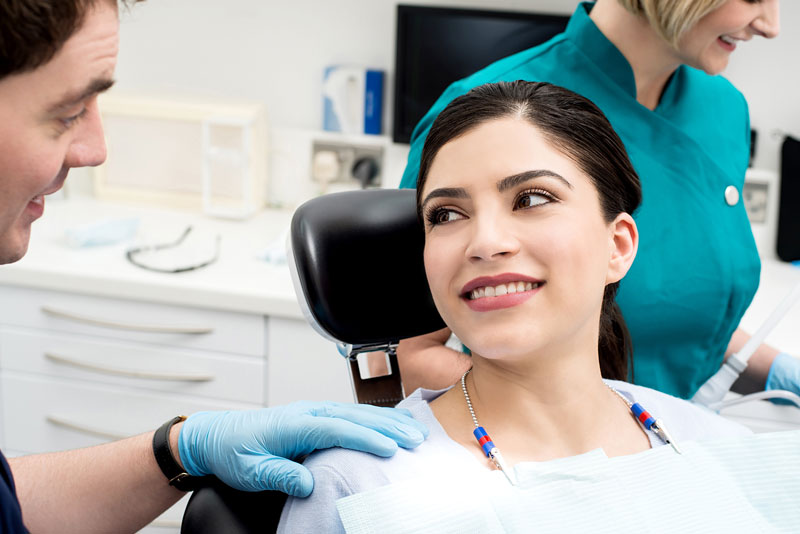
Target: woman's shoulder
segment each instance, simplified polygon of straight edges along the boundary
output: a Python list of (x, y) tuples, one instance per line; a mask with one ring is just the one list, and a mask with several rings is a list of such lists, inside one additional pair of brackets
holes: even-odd
[(632, 401), (638, 403), (655, 418), (663, 421), (665, 425), (675, 437), (676, 441), (687, 440), (698, 440), (744, 436), (752, 434), (750, 430), (740, 424), (725, 418), (706, 408), (653, 389), (624, 382), (606, 381), (624, 394)]
[(370, 454), (342, 448), (333, 448), (317, 451), (310, 455), (303, 464), (312, 474), (314, 481), (314, 490), (308, 498), (288, 498), (282, 514), (278, 532), (284, 533), (322, 531), (335, 533), (337, 525), (341, 526), (335, 502), (344, 497), (377, 488), (392, 483), (411, 479), (432, 472), (459, 468), (454, 458), (458, 458), (457, 445), (446, 437), (427, 404), (443, 392), (418, 390), (397, 406), (409, 410), (413, 416), (428, 426), (432, 434), (416, 449), (398, 449), (393, 457), (383, 458)]

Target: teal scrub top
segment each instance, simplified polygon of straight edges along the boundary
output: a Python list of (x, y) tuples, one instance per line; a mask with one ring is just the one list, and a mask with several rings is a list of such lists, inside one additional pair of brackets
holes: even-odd
[(684, 398), (690, 398), (703, 382), (719, 369), (729, 340), (758, 288), (760, 261), (742, 200), (730, 206), (724, 193), (729, 186), (735, 187), (740, 197), (749, 158), (750, 128), (746, 99), (726, 80), (683, 65), (671, 76), (657, 109), (650, 110), (636, 102), (635, 80), (629, 63), (588, 17), (592, 3), (579, 4), (565, 31), (544, 44), (503, 59), (450, 86), (415, 128), (401, 187), (415, 188), (423, 143), (434, 120), (450, 101), (481, 84), (502, 81), (545, 81), (568, 88), (592, 100), (605, 114), (623, 141), (642, 182), (643, 202), (634, 215), (641, 236), (637, 259), (621, 283), (617, 299), (632, 336), (634, 355), (633, 382)]

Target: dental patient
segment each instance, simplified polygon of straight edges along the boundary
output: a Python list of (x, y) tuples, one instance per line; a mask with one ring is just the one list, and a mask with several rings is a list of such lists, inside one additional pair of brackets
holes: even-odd
[(453, 101), (436, 119), (423, 149), (417, 188), (417, 208), (425, 229), (424, 263), (434, 302), (445, 323), (472, 352), (473, 367), (452, 388), (442, 391), (418, 390), (400, 404), (430, 428), (430, 436), (418, 449), (400, 451), (386, 459), (342, 449), (315, 452), (305, 463), (314, 475), (315, 488), (309, 499), (289, 499), (284, 509), (279, 532), (344, 532), (335, 503), (342, 497), (418, 477), (462, 475), (500, 469), (512, 483), (515, 465), (524, 462), (541, 462), (601, 449), (610, 459), (664, 446), (678, 448), (683, 441), (749, 435), (744, 427), (673, 397), (626, 383), (631, 349), (624, 320), (614, 301), (615, 291), (636, 257), (638, 232), (632, 215), (641, 201), (640, 183), (621, 142), (600, 110), (582, 96), (546, 83), (511, 82), (480, 86)]

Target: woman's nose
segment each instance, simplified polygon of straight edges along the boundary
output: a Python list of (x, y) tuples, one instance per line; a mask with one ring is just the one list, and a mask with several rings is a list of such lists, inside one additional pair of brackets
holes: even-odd
[(101, 117), (95, 101), (88, 106), (86, 114), (76, 126), (77, 130), (74, 138), (68, 150), (65, 160), (66, 166), (70, 168), (96, 166), (104, 162), (106, 158), (106, 147)]
[(466, 251), (467, 257), (471, 260), (492, 260), (504, 257), (512, 256), (518, 252), (520, 248), (519, 241), (513, 232), (513, 225), (505, 218), (488, 214), (482, 217), (473, 217), (473, 232)]
[(760, 16), (755, 19), (751, 25), (758, 34), (766, 38), (774, 38), (780, 33), (780, 15), (779, 0), (766, 0), (762, 2)]

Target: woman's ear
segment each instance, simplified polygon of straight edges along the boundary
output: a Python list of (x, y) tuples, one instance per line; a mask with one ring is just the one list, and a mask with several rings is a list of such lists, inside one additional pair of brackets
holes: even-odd
[(638, 230), (635, 222), (630, 214), (624, 212), (619, 214), (609, 226), (610, 234), (609, 238), (610, 254), (606, 284), (617, 282), (624, 277), (632, 264), (635, 258), (638, 248)]

